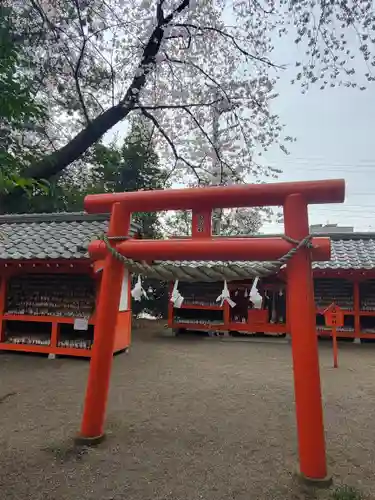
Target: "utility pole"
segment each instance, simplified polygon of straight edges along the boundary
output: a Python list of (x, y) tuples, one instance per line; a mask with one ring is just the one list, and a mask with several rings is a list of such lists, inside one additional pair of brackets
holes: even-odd
[[(222, 174), (222, 168), (220, 156), (220, 138), (219, 125), (221, 113), (220, 108), (220, 97), (216, 88), (215, 95), (215, 101), (217, 96), (217, 102), (212, 107), (212, 142), (214, 149), (212, 157), (212, 170), (215, 177), (217, 176), (218, 181), (217, 184), (221, 185), (223, 181)], [(222, 214), (223, 214), (223, 209), (215, 209), (212, 214), (213, 220), (212, 229), (214, 235), (220, 235)]]
[[(212, 171), (217, 181), (214, 185), (223, 185), (225, 180), (223, 173), (223, 167), (221, 159), (221, 150), (220, 137), (221, 133), (220, 128), (220, 119), (223, 114), (232, 111), (234, 106), (228, 99), (224, 97), (217, 87), (212, 86), (211, 88), (213, 99), (216, 102), (211, 106), (212, 114), (212, 135), (211, 139), (213, 148), (212, 161)], [(221, 223), (223, 215), (223, 209), (214, 209), (212, 215), (213, 219), (212, 224), (212, 230), (213, 234), (220, 235), (221, 229)]]

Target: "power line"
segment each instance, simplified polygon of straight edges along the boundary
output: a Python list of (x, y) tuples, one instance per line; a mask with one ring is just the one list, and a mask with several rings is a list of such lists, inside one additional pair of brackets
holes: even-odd
[(319, 163), (315, 163), (312, 161), (307, 159), (303, 160), (285, 158), (281, 161), (276, 163), (272, 161), (271, 162), (267, 162), (270, 167), (277, 168), (281, 170), (285, 167), (289, 168), (293, 168), (293, 170), (298, 171), (310, 169), (312, 173), (315, 171), (334, 172), (338, 172), (343, 171), (349, 173), (354, 173), (358, 171), (358, 169), (362, 169), (365, 171), (373, 170), (375, 173), (375, 159), (370, 163), (366, 164), (362, 163), (354, 162), (350, 164), (344, 164), (340, 163), (336, 164), (332, 164), (332, 162), (319, 161)]
[(320, 211), (338, 212), (359, 213), (357, 214), (364, 212), (365, 216), (367, 211), (372, 212), (374, 212), (374, 216), (375, 214), (375, 207), (373, 206), (357, 206), (349, 207), (343, 206), (343, 208), (342, 209), (338, 208), (320, 207), (316, 207), (314, 206), (309, 208), (311, 209), (309, 210)]
[[(328, 160), (328, 161), (324, 158), (317, 158), (309, 157), (311, 158), (306, 158), (291, 156), (284, 156), (281, 161), (279, 159), (277, 162), (278, 164), (283, 163), (292, 163), (297, 166), (301, 164), (314, 164), (315, 166), (339, 168), (351, 168), (355, 166), (361, 166), (367, 168), (375, 168), (375, 158), (369, 159), (357, 159), (352, 162), (348, 163), (344, 163), (340, 161), (336, 161)], [(275, 163), (275, 161), (271, 160), (267, 163)]]

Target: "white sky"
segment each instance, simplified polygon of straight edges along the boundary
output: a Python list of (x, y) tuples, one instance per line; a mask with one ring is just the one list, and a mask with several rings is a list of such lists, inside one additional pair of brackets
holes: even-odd
[[(316, 82), (306, 94), (302, 94), (299, 84), (291, 85), (290, 81), (298, 72), (295, 64), (297, 60), (306, 60), (304, 53), (293, 43), (294, 37), (290, 35), (289, 39), (275, 40), (276, 49), (271, 59), (280, 64), (286, 64), (288, 69), (280, 73), (281, 77), (277, 89), (279, 97), (273, 101), (272, 111), (280, 115), (280, 121), (286, 125), (285, 134), (296, 138), (297, 142), (287, 145), (290, 152), (288, 157), (276, 146), (263, 155), (263, 162), (279, 168), (283, 172), (275, 182), (342, 178), (346, 179), (346, 199), (344, 204), (317, 205), (309, 208), (310, 224), (320, 224), (333, 223), (353, 226), (358, 231), (375, 231), (375, 143), (374, 139), (375, 105), (375, 84), (368, 84), (363, 75), (367, 71), (360, 56), (355, 62), (358, 77), (357, 82), (366, 86), (368, 90), (350, 89), (343, 87), (329, 88), (323, 91), (319, 89), (320, 85)], [(283, 232), (283, 224), (265, 224), (260, 231), (270, 233)]]
[[(286, 124), (288, 135), (296, 136), (297, 142), (289, 146), (291, 154), (287, 157), (278, 147), (264, 155), (267, 162), (279, 168), (283, 171), (278, 180), (283, 181), (329, 179), (327, 178), (345, 178), (347, 184), (345, 204), (321, 205), (310, 208), (310, 224), (336, 223), (340, 225), (353, 225), (357, 231), (375, 231), (375, 143), (374, 138), (375, 96), (375, 88), (374, 84), (363, 91), (341, 87), (321, 91), (316, 83), (307, 94), (303, 95), (299, 86), (290, 84), (291, 76), (296, 74), (295, 62), (299, 57), (294, 44), (284, 40), (277, 51), (282, 54), (281, 59), (285, 62), (285, 54), (289, 54), (291, 69), (283, 73), (278, 89), (280, 96), (274, 104), (274, 110), (281, 116), (281, 122)], [(264, 231), (273, 232), (282, 230), (282, 226), (267, 224), (263, 227)], [(356, 64), (359, 73), (364, 75), (362, 62), (360, 58)], [(366, 81), (358, 77), (361, 83)]]
[[(340, 225), (352, 225), (358, 231), (375, 231), (375, 148), (374, 133), (375, 101), (375, 84), (369, 84), (359, 76), (357, 81), (368, 86), (367, 90), (363, 91), (341, 87), (321, 91), (318, 84), (313, 85), (306, 95), (302, 95), (300, 85), (291, 85), (290, 80), (297, 72), (295, 66), (296, 60), (306, 60), (295, 45), (292, 36), (286, 39), (275, 41), (276, 49), (271, 60), (290, 66), (282, 74), (277, 90), (280, 95), (273, 102), (273, 111), (277, 113), (286, 127), (285, 134), (297, 137), (297, 143), (287, 145), (291, 154), (287, 156), (276, 146), (264, 155), (264, 162), (275, 166), (283, 172), (276, 181), (289, 181), (345, 178), (347, 184), (345, 204), (321, 205), (310, 208), (310, 224), (336, 223)], [(265, 232), (279, 232), (283, 230), (283, 225), (265, 224), (261, 230)], [(359, 75), (364, 73), (363, 62), (359, 55), (356, 65)], [(118, 128), (122, 133), (126, 125), (121, 123)], [(112, 138), (117, 128), (111, 131)]]

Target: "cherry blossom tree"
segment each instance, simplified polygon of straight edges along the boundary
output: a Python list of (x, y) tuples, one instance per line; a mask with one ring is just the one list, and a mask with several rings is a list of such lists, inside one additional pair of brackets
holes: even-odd
[[(39, 103), (35, 103), (34, 97), (30, 91), (31, 82), (27, 72), (27, 65), (22, 48), (14, 44), (11, 37), (12, 26), (9, 9), (0, 6), (0, 46), (1, 50), (0, 63), (0, 192), (8, 192), (16, 186), (22, 186), (26, 191), (35, 184), (30, 180), (22, 179), (18, 176), (18, 165), (38, 157), (38, 144), (23, 141), (37, 123), (42, 123), (44, 118), (44, 109)], [(43, 186), (39, 184), (39, 189)]]
[[(22, 173), (26, 178), (39, 179), (50, 178), (86, 156), (95, 143), (132, 113), (142, 114), (153, 126), (158, 147), (168, 161), (169, 177), (187, 183), (217, 183), (240, 182), (249, 177), (260, 179), (278, 173), (255, 159), (255, 151), (277, 143), (284, 149), (287, 141), (292, 139), (284, 135), (279, 119), (271, 111), (271, 100), (276, 97), (275, 86), (284, 62), (272, 60), (273, 46), (279, 36), (295, 36), (295, 42), (301, 45), (305, 53), (303, 60), (297, 62), (296, 80), (306, 89), (310, 84), (357, 86), (352, 61), (359, 53), (366, 64), (366, 79), (373, 82), (372, 68), (375, 63), (372, 50), (375, 39), (375, 17), (371, 0), (327, 0), (170, 0), (4, 0), (13, 13), (15, 29), (12, 34), (14, 42), (24, 45), (30, 61), (28, 71), (34, 75), (32, 91), (36, 101), (46, 103), (49, 119), (43, 123), (42, 131), (35, 128), (32, 138), (41, 133), (45, 152), (43, 157), (29, 163)], [(212, 136), (212, 112), (220, 112), (219, 126), (228, 132), (222, 134), (220, 148)], [(348, 45), (348, 32), (353, 31), (358, 43)], [(0, 200), (5, 205), (7, 198), (3, 196)]]

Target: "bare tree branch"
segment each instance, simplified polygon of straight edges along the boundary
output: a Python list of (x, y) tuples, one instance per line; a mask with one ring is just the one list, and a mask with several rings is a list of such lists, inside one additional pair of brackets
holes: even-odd
[(237, 181), (237, 182), (241, 182), (235, 170), (225, 161), (223, 159), (217, 146), (210, 137), (201, 125), (189, 108), (185, 107), (183, 107), (184, 111), (190, 116), (201, 132), (210, 144), (213, 149), (215, 153), (217, 158), (222, 166), (224, 166), (223, 165), (227, 167), (229, 171), (231, 171)]
[(164, 23), (164, 25), (171, 24), (174, 18), (179, 14), (185, 10), (190, 4), (190, 0), (184, 0), (165, 18)]
[[(79, 73), (81, 65), (83, 59), (87, 41), (85, 37), (83, 26), (83, 21), (81, 15), (80, 6), (78, 0), (73, 0), (76, 8), (80, 26), (81, 36), (84, 39), (79, 49), (79, 56), (75, 68), (65, 51), (62, 52), (68, 64), (72, 70), (74, 80), (79, 102), (80, 102), (81, 108), (87, 124), (89, 124), (90, 120), (80, 85), (79, 78)], [(58, 36), (56, 35), (56, 31), (64, 31), (56, 26), (55, 26), (45, 14), (40, 6), (36, 0), (31, 0), (32, 4), (39, 14), (43, 22), (47, 22), (46, 23), (54, 34), (56, 40), (58, 41)]]
[(175, 145), (163, 128), (155, 117), (144, 108), (140, 108), (143, 115), (147, 118), (152, 121), (152, 122), (162, 135), (170, 147), (172, 151), (175, 158), (175, 165), (179, 161), (185, 163), (188, 167), (192, 169), (198, 181), (200, 182), (200, 178), (197, 169), (199, 169), (199, 166), (193, 164), (180, 155), (177, 150)]
[(84, 39), (79, 56), (77, 63), (74, 69), (74, 79), (77, 92), (79, 101), (85, 118), (88, 125), (90, 122), (90, 120), (87, 109), (82, 92), (79, 80), (79, 76), (80, 68), (84, 55), (86, 44), (86, 40)]
[(212, 101), (204, 103), (196, 103), (176, 104), (178, 105), (170, 104), (163, 104), (150, 106), (148, 105), (144, 105), (140, 103), (134, 106), (134, 109), (158, 110), (165, 109), (181, 109), (197, 107), (210, 107), (215, 104), (221, 102), (221, 99), (217, 99)]
[(76, 65), (74, 69), (74, 76), (75, 84), (80, 104), (87, 123), (90, 123), (90, 120), (87, 109), (82, 92), (79, 80), (79, 76), (81, 64), (84, 56), (87, 41), (85, 36), (83, 23), (80, 6), (78, 0), (74, 0), (79, 22), (81, 34), (83, 40)]
[(239, 51), (244, 55), (249, 58), (256, 60), (276, 69), (285, 69), (285, 66), (280, 66), (273, 63), (268, 59), (260, 57), (250, 53), (241, 47), (240, 46), (234, 36), (218, 28), (206, 26), (200, 26), (188, 23), (177, 23), (173, 25), (177, 27), (182, 27), (187, 29), (189, 28), (197, 30), (204, 32), (204, 31), (208, 31), (215, 32), (226, 38), (228, 38)]
[(178, 59), (173, 58), (169, 57), (165, 52), (166, 59), (171, 62), (173, 63), (185, 65), (190, 66), (194, 68), (201, 73), (219, 89), (224, 95), (228, 102), (231, 102), (230, 97), (226, 91), (217, 81), (198, 65), (190, 61), (185, 61)]
[(157, 19), (159, 25), (163, 25), (164, 21), (164, 17), (163, 6), (164, 0), (159, 0), (157, 4), (157, 9), (156, 13)]

